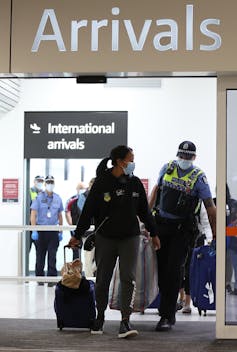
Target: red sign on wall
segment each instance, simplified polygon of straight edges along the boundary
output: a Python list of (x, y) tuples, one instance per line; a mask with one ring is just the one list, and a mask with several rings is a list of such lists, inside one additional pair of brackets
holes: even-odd
[(3, 179), (2, 184), (2, 202), (7, 203), (14, 203), (19, 201), (19, 180), (17, 179)]
[(148, 195), (148, 190), (149, 192), (148, 185), (148, 179), (141, 179), (141, 183), (142, 182), (146, 192), (147, 197)]

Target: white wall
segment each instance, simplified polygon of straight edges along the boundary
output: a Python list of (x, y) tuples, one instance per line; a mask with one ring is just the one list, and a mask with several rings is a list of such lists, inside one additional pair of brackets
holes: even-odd
[[(23, 214), (24, 176), (23, 165), (24, 111), (45, 111), (116, 110), (128, 110), (128, 145), (134, 149), (135, 154), (136, 170), (135, 174), (142, 178), (149, 178), (149, 191), (156, 182), (159, 170), (164, 163), (175, 157), (178, 145), (183, 140), (191, 140), (197, 145), (197, 155), (196, 164), (206, 172), (211, 188), (214, 194), (216, 179), (216, 79), (212, 78), (162, 78), (161, 88), (107, 88), (102, 85), (84, 85), (76, 84), (76, 79), (28, 79), (22, 80), (22, 93), (20, 103), (13, 111), (4, 115), (0, 118), (0, 156), (1, 160), (0, 179), (0, 192), (2, 185), (2, 178), (20, 178), (20, 204), (3, 204), (0, 198), (0, 225), (12, 224), (22, 224)], [(0, 258), (0, 275), (17, 275), (17, 233), (13, 231), (9, 232), (0, 231), (0, 246), (2, 250)], [(11, 266), (5, 265), (11, 257)]]

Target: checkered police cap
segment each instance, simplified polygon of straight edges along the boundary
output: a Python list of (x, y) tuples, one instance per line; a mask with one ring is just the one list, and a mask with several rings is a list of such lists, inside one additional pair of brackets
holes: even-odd
[(35, 180), (40, 180), (44, 181), (44, 176), (37, 175), (36, 177), (35, 175)]
[(188, 157), (190, 159), (194, 156), (196, 156), (196, 148), (195, 144), (190, 141), (184, 141), (179, 145), (177, 155), (179, 157), (185, 156), (186, 159)]
[(45, 182), (49, 181), (53, 181), (54, 183), (54, 177), (52, 175), (48, 175), (47, 177), (46, 175)]

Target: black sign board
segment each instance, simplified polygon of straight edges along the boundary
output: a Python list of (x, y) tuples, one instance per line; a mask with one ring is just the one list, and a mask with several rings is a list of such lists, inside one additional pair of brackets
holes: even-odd
[(120, 144), (127, 144), (127, 111), (95, 111), (63, 112), (25, 112), (24, 157), (28, 159), (33, 158), (44, 158), (48, 159), (59, 158), (68, 159), (81, 158), (94, 159), (107, 157), (111, 149)]

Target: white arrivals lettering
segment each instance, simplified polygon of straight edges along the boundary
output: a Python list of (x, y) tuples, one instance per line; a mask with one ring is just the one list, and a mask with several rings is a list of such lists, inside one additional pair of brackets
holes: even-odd
[(213, 51), (219, 49), (221, 46), (222, 40), (220, 35), (216, 33), (211, 31), (208, 29), (208, 25), (214, 24), (215, 25), (220, 25), (220, 20), (218, 19), (206, 19), (201, 23), (200, 28), (201, 32), (208, 37), (212, 38), (214, 41), (212, 45), (200, 45), (200, 50), (205, 51)]
[[(167, 25), (170, 26), (170, 31), (161, 32), (155, 36), (153, 42), (155, 49), (159, 50), (160, 51), (174, 50), (178, 50), (178, 27), (177, 23), (173, 20), (169, 19), (171, 20), (166, 19), (168, 20), (157, 20), (157, 26)], [(161, 43), (161, 39), (168, 37), (170, 38), (170, 43), (163, 45)]]
[(80, 141), (80, 139), (78, 138), (74, 141), (67, 141), (63, 138), (62, 137), (61, 141), (48, 141), (47, 149), (52, 150), (83, 150), (85, 147), (85, 143), (84, 141)]
[[(66, 49), (57, 19), (55, 13), (56, 12), (52, 9), (45, 9), (42, 16), (33, 45), (31, 51), (33, 52), (37, 52), (39, 48), (41, 41), (56, 41), (58, 48), (59, 51), (66, 51)], [(54, 34), (52, 34), (48, 35), (44, 34), (45, 29), (48, 19), (50, 20), (52, 28), (54, 32)]]
[(83, 125), (64, 125), (60, 123), (56, 125), (51, 124), (53, 123), (48, 123), (48, 133), (51, 134), (115, 134), (115, 124), (113, 121), (111, 124), (105, 125), (98, 125), (94, 124), (90, 123), (86, 123)]
[[(79, 31), (85, 30), (90, 26), (91, 39), (90, 50), (94, 52), (99, 51), (100, 43), (102, 40), (103, 31), (111, 30), (111, 50), (117, 52), (120, 48), (120, 27), (123, 25), (128, 37), (131, 47), (133, 51), (143, 51), (153, 23), (158, 27), (163, 26), (168, 26), (169, 30), (155, 34), (153, 38), (153, 45), (155, 50), (160, 51), (177, 51), (179, 39), (179, 24), (173, 19), (167, 19), (160, 19), (154, 20), (150, 19), (146, 19), (141, 27), (139, 34), (135, 33), (134, 25), (131, 19), (112, 19), (111, 25), (109, 19), (94, 20), (88, 21), (86, 18), (78, 21), (75, 20), (71, 21), (71, 51), (75, 52), (79, 50)], [(33, 52), (38, 52), (41, 42), (55, 41), (60, 52), (67, 51), (64, 43), (63, 36), (54, 9), (45, 9), (42, 16), (31, 50)], [(209, 18), (203, 20), (200, 24), (200, 32), (206, 37), (214, 41), (208, 45), (201, 44), (198, 48), (202, 51), (214, 51), (219, 49), (222, 43), (222, 39), (220, 35), (209, 28), (209, 26), (220, 26), (221, 22), (218, 18)], [(186, 50), (190, 51), (194, 50), (194, 5), (188, 4), (186, 7)], [(44, 34), (46, 26), (49, 21), (51, 25), (54, 34)], [(120, 16), (120, 10), (118, 7), (114, 7), (110, 10), (113, 16)], [(166, 38), (168, 39), (168, 43), (164, 44), (160, 42)]]

